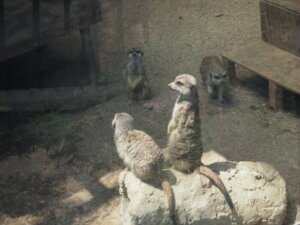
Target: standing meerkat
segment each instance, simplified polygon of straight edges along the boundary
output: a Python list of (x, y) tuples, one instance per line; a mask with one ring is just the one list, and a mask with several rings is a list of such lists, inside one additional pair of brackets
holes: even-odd
[(151, 97), (151, 93), (143, 64), (142, 59), (143, 61), (143, 56), (144, 54), (142, 50), (138, 48), (133, 48), (129, 50), (127, 54), (129, 61), (126, 66), (125, 72), (125, 76), (127, 83), (128, 93), (128, 97), (132, 100), (138, 101), (141, 100), (145, 100)]
[(168, 145), (164, 152), (166, 160), (171, 162), (176, 170), (190, 173), (196, 170), (201, 174), (204, 175), (212, 180), (224, 195), (233, 214), (236, 220), (240, 221), (230, 196), (223, 182), (216, 173), (206, 166), (202, 164), (201, 159), (203, 152), (201, 138), (201, 123), (199, 109), (199, 102), (197, 82), (193, 76), (188, 74), (183, 74), (176, 77), (174, 81), (168, 85), (173, 90), (174, 90), (180, 93), (174, 107), (171, 120), (168, 125)]
[[(128, 170), (132, 171), (135, 176), (144, 182), (158, 184), (160, 185), (165, 193), (167, 199), (170, 216), (173, 223), (177, 225), (175, 215), (175, 205), (174, 194), (170, 182), (165, 179), (163, 175), (162, 170), (164, 160), (162, 151), (150, 136), (144, 132), (134, 129), (133, 124), (134, 120), (129, 114), (125, 113), (117, 113), (114, 117), (112, 124), (115, 130), (114, 134), (114, 138), (118, 154), (123, 161), (127, 169)], [(122, 173), (119, 182), (121, 190), (123, 185), (124, 173)], [(122, 189), (121, 192), (125, 192)]]
[(215, 94), (215, 90), (217, 91), (218, 101), (222, 103), (224, 102), (224, 90), (225, 86), (228, 82), (228, 76), (227, 71), (223, 68), (221, 60), (216, 56), (206, 56), (202, 61), (200, 67), (200, 72), (202, 79), (205, 83), (207, 87), (208, 92), (211, 96)]

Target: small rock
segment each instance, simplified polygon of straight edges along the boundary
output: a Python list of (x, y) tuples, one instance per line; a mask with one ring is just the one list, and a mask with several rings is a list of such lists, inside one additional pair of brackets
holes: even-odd
[(222, 13), (218, 13), (213, 16), (215, 17), (221, 17), (225, 15)]
[(255, 110), (259, 109), (258, 108), (257, 106), (253, 105), (252, 104), (249, 108), (254, 111)]
[(151, 110), (155, 110), (153, 111), (159, 112), (163, 111), (163, 110), (165, 107), (165, 105), (161, 103), (155, 102), (146, 102), (148, 103), (144, 103), (143, 106), (148, 109)]
[(150, 110), (154, 109), (153, 108), (153, 105), (150, 103), (147, 103), (143, 104), (144, 107)]
[[(223, 181), (233, 201), (243, 225), (282, 225), (286, 214), (287, 204), (287, 199), (286, 186), (285, 182), (276, 170), (266, 163), (252, 162), (231, 162), (215, 162), (211, 167), (213, 170), (218, 172), (220, 177)], [(208, 224), (212, 225), (229, 224), (235, 224), (232, 214), (222, 194), (215, 185), (210, 185), (210, 179), (196, 173), (186, 175), (175, 170), (171, 170), (172, 175), (177, 182), (172, 184), (176, 205), (176, 214), (180, 224)], [(129, 171), (125, 178), (125, 185), (127, 192), (129, 198), (122, 200), (122, 221), (124, 225), (138, 225), (171, 224), (168, 214), (167, 204), (165, 200), (164, 192), (160, 189), (140, 181)], [(188, 217), (191, 222), (185, 222)], [(231, 176), (232, 173), (236, 173), (236, 176)]]

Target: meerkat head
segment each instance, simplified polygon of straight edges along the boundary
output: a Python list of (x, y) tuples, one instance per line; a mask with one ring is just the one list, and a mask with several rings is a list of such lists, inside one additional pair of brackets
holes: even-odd
[(137, 61), (141, 60), (144, 54), (143, 51), (139, 48), (133, 48), (129, 50), (127, 54), (128, 58), (133, 61)]
[(213, 68), (209, 75), (210, 75), (211, 79), (213, 84), (217, 86), (221, 85), (226, 82), (227, 82), (228, 78), (227, 70), (226, 72), (221, 66), (217, 66)]
[(133, 129), (133, 125), (134, 121), (133, 117), (127, 113), (116, 113), (112, 122), (112, 127), (116, 130), (122, 131), (126, 130), (130, 130)]
[(169, 87), (173, 90), (177, 91), (181, 94), (186, 96), (190, 96), (196, 92), (197, 92), (197, 81), (194, 76), (187, 74), (181, 74), (183, 75), (178, 75), (172, 83), (168, 84)]

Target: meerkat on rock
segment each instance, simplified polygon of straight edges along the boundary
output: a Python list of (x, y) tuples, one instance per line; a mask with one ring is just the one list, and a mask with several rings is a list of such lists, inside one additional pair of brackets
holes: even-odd
[(224, 101), (224, 89), (228, 82), (228, 76), (227, 71), (223, 68), (221, 60), (216, 56), (206, 56), (202, 61), (200, 67), (200, 72), (203, 82), (205, 82), (209, 95), (213, 96), (215, 93), (215, 91), (217, 91), (218, 101), (221, 103), (225, 102)]
[(142, 60), (143, 62), (143, 56), (144, 54), (142, 50), (138, 48), (133, 48), (129, 50), (127, 54), (129, 61), (126, 66), (124, 73), (127, 84), (128, 94), (129, 99), (136, 101), (149, 99), (151, 96), (151, 92), (148, 81), (146, 75), (144, 66)]
[(203, 149), (202, 150), (201, 133), (201, 123), (199, 109), (199, 102), (197, 80), (191, 75), (187, 74), (183, 74), (176, 77), (174, 81), (168, 85), (173, 90), (179, 92), (179, 95), (173, 109), (172, 117), (168, 125), (168, 145), (164, 151), (166, 161), (171, 162), (175, 169), (185, 172), (190, 173), (196, 170), (201, 174), (204, 175), (212, 180), (224, 195), (230, 207), (234, 217), (238, 221), (239, 219), (230, 196), (225, 186), (219, 176), (209, 168), (202, 164), (201, 160)]
[[(144, 132), (133, 128), (134, 119), (127, 113), (116, 113), (111, 125), (115, 128), (114, 134), (114, 138), (118, 154), (123, 161), (127, 169), (131, 171), (134, 175), (142, 181), (147, 183), (160, 185), (165, 193), (167, 199), (170, 216), (173, 223), (177, 225), (175, 215), (175, 202), (172, 187), (169, 181), (164, 176), (162, 171), (164, 160), (162, 151), (150, 136)], [(124, 173), (120, 175), (119, 183), (121, 191), (121, 194), (125, 192), (123, 183)]]

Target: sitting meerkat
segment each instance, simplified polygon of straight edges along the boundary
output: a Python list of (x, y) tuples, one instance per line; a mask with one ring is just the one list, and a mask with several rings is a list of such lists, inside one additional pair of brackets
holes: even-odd
[(174, 81), (168, 85), (171, 89), (180, 93), (173, 109), (172, 117), (168, 125), (168, 134), (169, 138), (167, 147), (164, 149), (165, 159), (173, 164), (174, 168), (180, 171), (190, 173), (195, 170), (209, 178), (213, 181), (224, 195), (233, 214), (236, 220), (240, 220), (238, 216), (230, 196), (225, 186), (219, 176), (208, 167), (202, 164), (201, 160), (203, 149), (202, 151), (201, 132), (201, 123), (199, 109), (199, 102), (197, 82), (193, 76), (188, 74), (184, 74), (176, 77)]
[[(144, 182), (150, 183), (152, 182), (160, 185), (164, 191), (167, 199), (171, 219), (173, 224), (177, 224), (174, 212), (175, 210), (175, 205), (174, 194), (171, 185), (169, 181), (163, 177), (162, 170), (164, 160), (162, 151), (150, 136), (143, 131), (135, 130), (133, 126), (134, 119), (130, 115), (126, 113), (117, 113), (114, 117), (112, 124), (115, 130), (114, 134), (114, 138), (117, 150), (119, 156), (124, 162), (126, 166), (127, 170), (132, 171), (135, 176)], [(121, 189), (125, 188), (123, 183), (124, 176), (124, 172), (120, 176), (119, 182), (122, 195), (125, 191)]]
[(207, 87), (208, 92), (211, 96), (215, 94), (215, 90), (217, 91), (218, 101), (221, 103), (225, 102), (224, 101), (224, 90), (225, 86), (228, 82), (228, 76), (227, 71), (223, 68), (221, 60), (216, 56), (206, 56), (202, 61), (200, 67), (200, 72), (202, 79), (205, 83)]
[(134, 100), (136, 101), (149, 99), (151, 97), (151, 93), (145, 71), (142, 61), (143, 57), (144, 54), (142, 50), (138, 48), (133, 48), (129, 50), (127, 54), (129, 61), (127, 64), (124, 74), (127, 82), (128, 94), (129, 99)]

